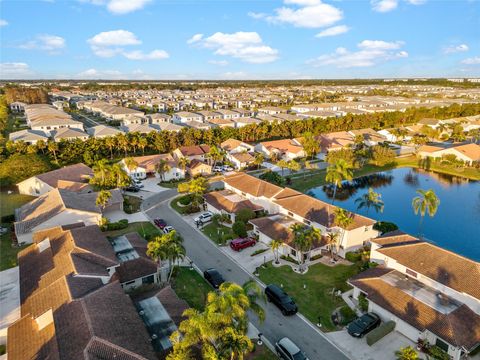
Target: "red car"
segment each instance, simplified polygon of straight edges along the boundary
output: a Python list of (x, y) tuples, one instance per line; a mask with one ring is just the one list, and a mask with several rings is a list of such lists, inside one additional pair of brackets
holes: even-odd
[(163, 229), (167, 224), (163, 219), (158, 218), (154, 219), (155, 226), (156, 224), (159, 228)]
[(255, 246), (256, 242), (256, 240), (252, 238), (239, 238), (234, 240), (233, 239), (230, 243), (230, 246), (233, 250), (238, 251), (239, 251), (248, 247), (252, 247)]

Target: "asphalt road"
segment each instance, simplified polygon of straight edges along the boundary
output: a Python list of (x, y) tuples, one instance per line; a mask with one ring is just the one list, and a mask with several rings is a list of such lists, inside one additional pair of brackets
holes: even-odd
[[(187, 255), (202, 271), (213, 266), (220, 271), (226, 280), (242, 284), (252, 277), (229, 257), (217, 248), (215, 244), (191, 226), (177, 213), (169, 208), (167, 200), (176, 195), (176, 190), (172, 189), (157, 194), (145, 200), (143, 207), (144, 212), (150, 219), (161, 218), (174, 227), (183, 237)], [(272, 344), (286, 335), (295, 342), (307, 355), (310, 359), (341, 360), (349, 359), (342, 352), (325, 338), (318, 330), (298, 316), (284, 317), (278, 309), (270, 303), (265, 303), (263, 306), (266, 312), (266, 319), (261, 325), (255, 315), (250, 315), (250, 320)]]

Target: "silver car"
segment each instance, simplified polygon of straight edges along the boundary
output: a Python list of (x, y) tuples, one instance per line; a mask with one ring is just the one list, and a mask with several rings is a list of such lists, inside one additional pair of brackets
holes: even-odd
[(284, 337), (275, 344), (275, 348), (278, 356), (282, 359), (287, 360), (310, 360), (306, 356), (298, 347), (295, 343), (287, 337)]

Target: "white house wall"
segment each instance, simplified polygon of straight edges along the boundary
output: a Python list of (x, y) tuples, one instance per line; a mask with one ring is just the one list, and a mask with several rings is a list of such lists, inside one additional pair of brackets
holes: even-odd
[(52, 190), (52, 187), (36, 177), (32, 177), (19, 183), (17, 186), (20, 194), (35, 196), (39, 196), (44, 194)]

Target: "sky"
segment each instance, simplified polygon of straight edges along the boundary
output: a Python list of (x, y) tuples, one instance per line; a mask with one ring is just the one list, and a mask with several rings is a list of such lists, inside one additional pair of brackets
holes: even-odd
[(342, 0), (65, 0), (0, 0), (0, 79), (85, 79), (176, 80), (199, 79), (308, 79), (442, 77), (480, 77), (480, 1), (476, 0)]

